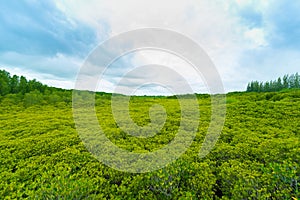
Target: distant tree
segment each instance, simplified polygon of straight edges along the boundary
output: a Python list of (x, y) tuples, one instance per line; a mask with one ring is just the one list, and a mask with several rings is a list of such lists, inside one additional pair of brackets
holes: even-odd
[(19, 88), (19, 92), (23, 94), (27, 93), (28, 91), (28, 83), (25, 77), (23, 76), (21, 76), (20, 79)]
[(283, 78), (283, 88), (289, 88), (288, 75), (284, 75)]
[(247, 85), (247, 90), (245, 91), (252, 92), (266, 92), (279, 91), (283, 89), (296, 88), (300, 88), (300, 77), (298, 73), (290, 75), (284, 75), (283, 78), (280, 78), (280, 76), (277, 80), (273, 80), (264, 82), (252, 81)]
[[(7, 104), (12, 105), (22, 102), (26, 107), (31, 105), (47, 103), (54, 104), (58, 104), (63, 102), (68, 104), (72, 102), (72, 91), (59, 88), (51, 87), (43, 84), (35, 79), (31, 80), (27, 80), (24, 76), (20, 76), (14, 75), (11, 77), (10, 73), (4, 70), (0, 70), (0, 101), (5, 101)], [(107, 98), (111, 96), (108, 95), (103, 95)]]
[(281, 78), (279, 77), (277, 81), (276, 88), (278, 88), (280, 91), (283, 87), (283, 86)]
[(276, 91), (276, 84), (277, 86), (276, 82), (278, 81), (274, 80), (274, 81), (271, 80), (269, 84), (270, 84), (269, 89), (269, 91)]
[(0, 70), (0, 93), (1, 95), (5, 95), (10, 93), (10, 84), (9, 86), (10, 78), (10, 74), (4, 70)]
[(247, 91), (250, 92), (252, 91), (251, 84), (252, 83), (248, 83), (247, 87)]
[(288, 80), (289, 84), (289, 88), (295, 88), (295, 78), (294, 74), (293, 74), (289, 76)]
[[(49, 86), (43, 84), (35, 79), (27, 81), (25, 77), (23, 76), (20, 77), (16, 75), (11, 76), (9, 75), (11, 74), (4, 70), (0, 70), (0, 95), (15, 94), (19, 93), (24, 94), (28, 93), (28, 92), (37, 90), (38, 91), (42, 93), (48, 88), (52, 91), (51, 87), (47, 87)], [(54, 90), (59, 90), (58, 88), (54, 88)]]
[(295, 88), (300, 88), (300, 78), (298, 73), (295, 74), (294, 82)]
[(261, 92), (265, 91), (264, 90), (263, 82), (260, 82), (258, 87), (258, 91)]
[(253, 91), (259, 91), (261, 88), (261, 86), (259, 82), (258, 81), (254, 81), (253, 84)]
[(17, 75), (13, 75), (13, 77), (11, 77), (10, 82), (10, 93), (15, 94), (19, 92), (19, 77)]
[(27, 83), (30, 92), (31, 91), (37, 90), (43, 93), (45, 90), (45, 88), (48, 86), (45, 86), (41, 83), (39, 82), (35, 79), (28, 81), (28, 85)]

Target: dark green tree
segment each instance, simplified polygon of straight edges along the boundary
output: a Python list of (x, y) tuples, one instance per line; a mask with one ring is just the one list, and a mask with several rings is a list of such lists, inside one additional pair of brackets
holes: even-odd
[(298, 73), (295, 74), (294, 82), (295, 88), (300, 88), (300, 78)]
[(10, 84), (9, 86), (10, 78), (10, 74), (4, 70), (0, 70), (0, 95), (5, 95), (10, 93)]
[(28, 83), (25, 77), (23, 76), (20, 77), (19, 92), (23, 94), (24, 94), (28, 92)]
[(13, 75), (13, 77), (11, 77), (10, 82), (10, 93), (11, 93), (15, 94), (19, 92), (19, 77), (17, 75)]
[(247, 90), (245, 91), (252, 92), (272, 92), (279, 91), (283, 89), (298, 88), (300, 88), (300, 77), (298, 73), (290, 75), (284, 75), (283, 78), (280, 78), (280, 76), (277, 80), (273, 80), (264, 82), (252, 81), (247, 85)]
[(284, 75), (283, 78), (283, 88), (289, 88), (289, 84), (288, 80), (288, 78), (289, 80), (288, 75)]
[(276, 88), (278, 88), (280, 90), (283, 88), (282, 81), (280, 77), (279, 77), (277, 81)]

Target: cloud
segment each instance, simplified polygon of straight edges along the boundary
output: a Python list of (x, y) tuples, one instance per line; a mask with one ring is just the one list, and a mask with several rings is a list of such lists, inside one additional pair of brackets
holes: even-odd
[(1, 67), (9, 71), (13, 74), (17, 74), (21, 72), (29, 78), (35, 78), (44, 83), (59, 87), (68, 88), (72, 86), (76, 75), (82, 60), (97, 43), (97, 36), (96, 32), (92, 27), (77, 20), (67, 17), (65, 13), (58, 9), (52, 1), (48, 0), (43, 1), (31, 0), (20, 1), (16, 0), (12, 0), (1, 4), (0, 8), (0, 63)]
[[(245, 32), (245, 37), (253, 40), (258, 45), (250, 48), (245, 48), (243, 53), (238, 59), (239, 67), (249, 71), (249, 77), (262, 81), (271, 80), (288, 73), (291, 74), (299, 71), (300, 57), (300, 44), (299, 40), (300, 30), (300, 3), (296, 1), (290, 1), (273, 0), (256, 10), (260, 13), (260, 23), (255, 27)], [(244, 19), (248, 17), (245, 15), (240, 15)]]
[[(244, 90), (248, 82), (253, 80), (274, 79), (286, 73), (295, 73), (299, 68), (300, 36), (300, 2), (293, 1), (272, 0), (268, 1), (252, 0), (234, 0), (228, 1), (192, 0), (180, 1), (163, 0), (143, 1), (133, 0), (121, 1), (113, 0), (107, 1), (101, 0), (79, 1), (65, 0), (45, 1), (29, 0), (21, 1), (13, 0), (1, 5), (0, 13), (0, 64), (14, 70), (16, 66), (25, 71), (34, 74), (47, 74), (55, 80), (73, 81), (85, 57), (93, 47), (111, 37), (123, 32), (138, 28), (151, 27), (165, 28), (179, 32), (196, 41), (208, 54), (217, 68), (222, 78), (226, 91)], [(106, 91), (112, 90), (124, 74), (140, 65), (149, 64), (162, 64), (170, 67), (187, 78), (191, 86), (197, 91), (205, 91), (205, 81), (198, 78), (182, 60), (160, 52), (142, 51), (120, 58), (106, 71), (100, 87)], [(148, 92), (155, 92), (165, 90), (161, 88), (150, 84), (138, 90)], [(95, 75), (100, 66), (96, 66), (87, 74), (91, 79), (100, 78)], [(95, 58), (96, 64), (98, 59), (104, 59), (115, 51), (109, 48), (102, 56)], [(131, 77), (129, 81), (136, 81), (137, 77)]]
[[(197, 72), (191, 65), (184, 60), (168, 52), (155, 50), (139, 50), (125, 55), (111, 64), (106, 70), (102, 79), (110, 81), (112, 83), (111, 86), (121, 84), (123, 84), (123, 90), (130, 90), (130, 86), (133, 86), (139, 83), (142, 85), (147, 82), (147, 87), (144, 85), (140, 90), (140, 92), (145, 91), (149, 91), (149, 87), (153, 87), (153, 89), (158, 85), (148, 84), (152, 80), (156, 83), (163, 81), (170, 88), (172, 84), (178, 87), (183, 86), (182, 81), (187, 82), (195, 92), (208, 92), (204, 81), (202, 75)], [(105, 85), (103, 81), (98, 85), (100, 85), (99, 90), (101, 90)], [(150, 66), (157, 66), (161, 66), (161, 70), (157, 70), (157, 68)], [(182, 78), (178, 79), (178, 74), (182, 76)], [(171, 70), (164, 70), (165, 67), (169, 68)], [(138, 69), (143, 66), (143, 70)], [(111, 87), (111, 91), (115, 88)], [(170, 73), (173, 71), (175, 73)]]
[[(110, 29), (110, 36), (134, 29), (148, 27), (159, 27), (174, 30), (184, 34), (196, 41), (204, 48), (215, 63), (223, 78), (236, 76), (236, 65), (234, 57), (238, 57), (244, 45), (240, 46), (244, 40), (243, 36), (240, 32), (238, 21), (236, 17), (227, 12), (224, 5), (221, 1), (197, 1), (193, 0), (185, 1), (159, 1), (155, 0), (150, 2), (129, 0), (130, 1), (89, 1), (88, 5), (85, 1), (77, 1), (75, 6), (73, 1), (65, 0), (59, 2), (60, 7), (71, 17), (93, 26), (97, 29), (103, 21), (108, 22)], [(159, 58), (152, 56), (151, 61), (155, 63)], [(120, 71), (115, 70), (117, 77)], [(132, 60), (133, 64), (137, 61)], [(233, 79), (226, 79), (230, 81)]]
[(82, 60), (80, 58), (68, 56), (61, 54), (57, 54), (56, 56), (46, 57), (42, 55), (25, 55), (20, 53), (10, 52), (6, 52), (4, 53), (0, 53), (0, 67), (12, 73), (13, 74), (22, 75), (30, 79), (36, 79), (44, 84), (48, 84), (52, 86), (71, 89), (74, 85), (75, 78), (79, 69), (81, 65)]
[(265, 39), (265, 33), (263, 29), (258, 28), (254, 28), (249, 30), (244, 33), (245, 38), (246, 38), (252, 41), (253, 42), (253, 46), (254, 48), (262, 46), (267, 46), (268, 44)]
[(0, 52), (6, 52), (10, 51), (30, 55), (41, 55), (54, 56), (59, 53), (68, 55), (85, 56), (88, 51), (92, 48), (96, 40), (96, 35), (93, 29), (84, 24), (66, 17), (65, 14), (58, 10), (52, 2), (48, 0), (42, 1), (29, 0), (25, 1), (12, 0), (2, 4), (1, 3), (0, 16)]
[[(55, 56), (48, 57), (37, 55), (25, 55), (20, 53), (10, 52), (0, 53), (0, 65), (4, 66), (8, 66), (20, 68), (23, 68), (24, 71), (30, 71), (43, 74), (47, 74), (66, 79), (74, 78), (81, 64), (81, 60), (79, 58), (67, 56), (62, 54), (58, 54)], [(9, 63), (9, 65), (6, 64)]]

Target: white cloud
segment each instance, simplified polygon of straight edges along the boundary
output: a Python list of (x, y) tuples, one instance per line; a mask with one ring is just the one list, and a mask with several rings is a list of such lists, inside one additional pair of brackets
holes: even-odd
[(246, 38), (250, 40), (252, 45), (254, 46), (254, 48), (263, 46), (267, 46), (268, 44), (265, 38), (265, 34), (264, 29), (258, 28), (254, 28), (249, 30), (244, 33), (245, 37)]
[[(188, 63), (176, 56), (172, 54), (163, 51), (149, 50), (142, 50), (123, 56), (117, 63), (113, 63), (105, 72), (104, 80), (101, 81), (99, 89), (102, 90), (107, 89), (107, 80), (109, 80), (115, 84), (119, 83), (121, 80), (124, 85), (123, 90), (130, 91), (131, 84), (135, 85), (138, 83), (141, 85), (146, 84), (139, 89), (140, 94), (142, 91), (146, 92), (150, 90), (148, 84), (148, 87), (146, 83), (150, 83), (152, 79), (157, 81), (155, 82), (165, 82), (166, 80), (170, 83), (180, 86), (180, 83), (176, 74), (172, 74), (166, 70), (162, 69), (167, 66), (170, 70), (175, 72), (183, 77), (190, 85), (194, 85), (194, 91), (199, 91), (199, 82), (201, 82), (201, 78), (193, 68)], [(120, 63), (126, 63), (126, 59), (128, 61), (130, 56), (132, 63), (126, 67), (119, 67)], [(110, 91), (114, 90), (114, 85), (110, 83)], [(156, 70), (159, 69), (154, 67), (158, 65), (161, 66), (162, 70)], [(153, 90), (157, 90), (155, 85), (151, 85)], [(148, 66), (143, 68), (143, 71), (139, 70), (139, 68), (144, 66)], [(203, 86), (203, 82), (201, 85)]]
[[(258, 67), (253, 67), (257, 62), (252, 65), (248, 65), (240, 61), (249, 51), (265, 49), (269, 46), (268, 36), (274, 30), (268, 17), (270, 10), (274, 1), (246, 0), (237, 0), (225, 1), (217, 0), (213, 1), (209, 0), (182, 0), (146, 1), (132, 0), (122, 1), (112, 0), (108, 1), (100, 0), (92, 0), (88, 1), (82, 0), (75, 1), (69, 0), (56, 0), (57, 6), (71, 18), (75, 18), (93, 26), (98, 32), (99, 40), (102, 41), (114, 35), (134, 29), (148, 27), (156, 27), (170, 29), (184, 34), (199, 43), (208, 54), (217, 68), (223, 80), (226, 91), (240, 90), (244, 90), (247, 83), (258, 76), (251, 71)], [(153, 63), (176, 67), (181, 66), (185, 66), (177, 60), (163, 54), (146, 51), (138, 53), (134, 57), (133, 64)], [(198, 86), (202, 84), (192, 74), (188, 75), (189, 71), (181, 70), (181, 73), (186, 73), (193, 85)], [(108, 85), (112, 86), (116, 81), (111, 78), (114, 74), (117, 78), (121, 72), (117, 71), (112, 71), (106, 81)], [(261, 22), (251, 18), (252, 17), (262, 17)], [(249, 19), (252, 24), (245, 21), (245, 13)], [(256, 60), (256, 56), (250, 59)], [(121, 71), (126, 71), (125, 69), (121, 69)], [(128, 67), (127, 71), (132, 68)], [(254, 23), (262, 23), (258, 25)]]
[[(208, 54), (217, 68), (223, 80), (226, 91), (244, 90), (247, 82), (263, 77), (267, 79), (274, 79), (286, 73), (295, 73), (299, 66), (299, 16), (300, 4), (295, 1), (287, 4), (279, 0), (262, 1), (258, 0), (231, 0), (227, 1), (217, 0), (176, 0), (150, 1), (128, 0), (124, 1), (112, 0), (107, 1), (101, 0), (55, 0), (54, 2), (59, 11), (53, 5), (32, 3), (26, 10), (8, 7), (7, 14), (12, 10), (24, 18), (29, 17), (33, 25), (37, 24), (43, 29), (26, 29), (27, 25), (17, 20), (7, 21), (7, 29), (9, 34), (3, 33), (3, 43), (0, 58), (1, 67), (8, 70), (13, 74), (25, 75), (29, 78), (35, 78), (43, 82), (54, 86), (66, 88), (72, 87), (77, 73), (83, 61), (82, 56), (86, 55), (87, 51), (95, 45), (90, 43), (96, 42), (94, 35), (97, 31), (98, 38), (97, 42), (101, 42), (110, 37), (133, 29), (149, 27), (155, 27), (173, 30), (188, 36), (199, 44)], [(141, 65), (148, 64), (158, 64), (171, 67), (186, 78), (196, 91), (205, 91), (203, 80), (199, 79), (187, 64), (180, 59), (162, 52), (145, 50), (134, 54), (113, 65), (113, 69), (107, 71), (101, 88), (106, 91), (111, 91), (123, 74)], [(115, 55), (119, 50), (113, 48), (94, 58), (95, 63), (110, 56), (113, 50)], [(29, 8), (39, 5), (34, 10), (41, 9), (46, 12), (42, 20), (37, 20), (36, 13)], [(99, 66), (95, 66), (88, 74), (92, 80), (97, 79), (95, 75), (99, 71)], [(153, 92), (164, 90), (161, 88), (153, 87)], [(149, 87), (143, 86), (139, 91), (145, 90), (150, 91)], [(49, 39), (48, 31), (54, 37)], [(179, 41), (165, 41), (174, 44)], [(50, 11), (57, 14), (48, 15)], [(86, 87), (93, 87), (87, 83)], [(9, 27), (14, 27), (11, 31)]]
[[(174, 30), (184, 34), (196, 41), (202, 46), (211, 58), (220, 72), (222, 78), (229, 82), (234, 81), (235, 76), (241, 77), (236, 70), (237, 67), (236, 58), (239, 57), (246, 45), (249, 45), (245, 41), (250, 39), (254, 46), (258, 46), (264, 44), (263, 37), (258, 31), (254, 31), (243, 34), (244, 28), (241, 28), (238, 18), (228, 12), (228, 4), (218, 1), (211, 1), (207, 0), (203, 1), (190, 0), (186, 1), (173, 1), (169, 0), (161, 1), (156, 0), (152, 1), (140, 1), (136, 0), (120, 1), (113, 0), (111, 1), (104, 1), (92, 0), (88, 2), (82, 0), (80, 1), (62, 0), (64, 1), (58, 1), (59, 7), (71, 16), (83, 21), (95, 27), (101, 33), (103, 30), (103, 23), (108, 24), (111, 32), (110, 36), (116, 34), (134, 29), (145, 27), (159, 27)], [(160, 60), (159, 56), (154, 55), (143, 56), (147, 63), (151, 62), (156, 62)], [(244, 34), (248, 37), (245, 40)], [(141, 56), (135, 56), (141, 59)], [(171, 64), (174, 66), (174, 62)]]
[(50, 57), (37, 55), (26, 55), (14, 52), (0, 53), (0, 67), (15, 75), (24, 76), (28, 79), (36, 79), (41, 82), (48, 85), (61, 88), (65, 88), (69, 89), (74, 88), (74, 82), (76, 73), (80, 67), (82, 61), (78, 58), (70, 57), (62, 54), (58, 54), (54, 57)]

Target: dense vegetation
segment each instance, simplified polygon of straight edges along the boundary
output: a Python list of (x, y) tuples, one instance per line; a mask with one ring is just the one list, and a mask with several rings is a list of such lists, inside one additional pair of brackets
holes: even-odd
[[(300, 90), (284, 90), (280, 92), (256, 93), (231, 93), (227, 95), (227, 110), (226, 121), (221, 136), (212, 152), (206, 158), (200, 159), (198, 153), (208, 128), (211, 110), (209, 95), (197, 95), (200, 107), (200, 124), (192, 146), (180, 158), (163, 169), (148, 173), (135, 174), (118, 171), (104, 165), (94, 158), (86, 149), (82, 143), (76, 131), (72, 113), (71, 91), (45, 88), (44, 91), (37, 90), (0, 95), (0, 197), (6, 199), (22, 198), (35, 199), (185, 199), (283, 199), (300, 198)], [(145, 152), (154, 151), (169, 143), (175, 135), (179, 125), (180, 117), (180, 109), (176, 97), (132, 97), (130, 103), (130, 114), (135, 122), (140, 125), (145, 125), (150, 122), (148, 110), (151, 105), (157, 103), (165, 107), (168, 115), (165, 125), (157, 135), (148, 139), (135, 138), (123, 132), (116, 124), (111, 113), (110, 94), (98, 93), (96, 97), (96, 110), (99, 121), (109, 139), (120, 147), (135, 152)]]
[(277, 80), (264, 82), (253, 81), (247, 85), (247, 92), (271, 92), (280, 91), (284, 89), (287, 89), (300, 88), (300, 76), (297, 72), (296, 74), (288, 75), (286, 75), (281, 78), (279, 77)]
[(46, 88), (50, 88), (35, 80), (29, 80), (29, 81), (23, 76), (20, 77), (16, 75), (11, 76), (10, 73), (4, 70), (0, 70), (0, 95), (12, 94), (16, 94), (20, 93), (23, 94), (36, 90), (43, 93), (44, 92)]
[(1, 103), (4, 106), (12, 104), (17, 104), (21, 103), (22, 105), (26, 107), (37, 104), (41, 105), (54, 104), (59, 102), (70, 103), (72, 99), (72, 92), (70, 91), (58, 88), (50, 87), (41, 83), (36, 80), (28, 80), (23, 76), (20, 77), (16, 75), (11, 76), (10, 73), (4, 70), (0, 70), (0, 101), (3, 97), (5, 101)]

